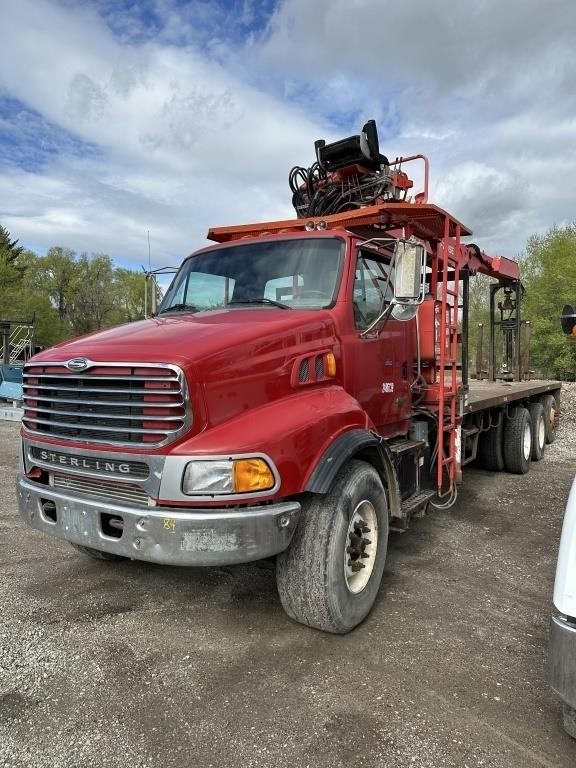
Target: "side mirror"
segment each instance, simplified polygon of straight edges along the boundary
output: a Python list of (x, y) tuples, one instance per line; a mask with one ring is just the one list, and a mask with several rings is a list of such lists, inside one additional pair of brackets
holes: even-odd
[(425, 247), (412, 239), (407, 240), (398, 240), (395, 245), (394, 252), (394, 269), (395, 273), (394, 286), (394, 301), (398, 304), (419, 304), (424, 298), (424, 287), (426, 256)]

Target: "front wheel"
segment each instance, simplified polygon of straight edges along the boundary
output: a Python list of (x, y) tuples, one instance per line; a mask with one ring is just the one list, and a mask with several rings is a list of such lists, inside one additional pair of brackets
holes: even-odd
[(300, 623), (331, 633), (344, 634), (359, 624), (369, 613), (377, 596), (385, 564), (388, 536), (388, 508), (385, 491), (377, 471), (369, 464), (354, 459), (345, 467), (327, 496), (309, 496), (302, 504), (302, 515), (289, 549), (278, 555), (276, 569), (278, 590), (282, 604), (288, 615)]

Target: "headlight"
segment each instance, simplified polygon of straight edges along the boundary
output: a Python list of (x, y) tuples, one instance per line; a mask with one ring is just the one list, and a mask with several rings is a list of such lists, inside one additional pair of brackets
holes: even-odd
[(182, 490), (185, 495), (215, 495), (245, 493), (268, 490), (274, 487), (276, 481), (273, 472), (265, 460), (261, 458), (247, 458), (232, 460), (199, 460), (188, 463), (183, 474)]

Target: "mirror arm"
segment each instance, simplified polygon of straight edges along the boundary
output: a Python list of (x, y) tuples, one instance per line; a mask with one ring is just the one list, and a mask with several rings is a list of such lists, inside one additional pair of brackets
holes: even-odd
[(360, 333), (360, 337), (364, 338), (383, 320), (385, 321), (383, 326), (379, 329), (379, 333), (381, 332), (385, 325), (391, 313), (394, 306), (396, 305), (395, 302), (391, 302), (379, 315), (367, 328)]

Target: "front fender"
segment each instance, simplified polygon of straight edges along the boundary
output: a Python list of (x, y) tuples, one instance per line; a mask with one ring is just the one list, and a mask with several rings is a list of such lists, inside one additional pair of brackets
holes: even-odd
[(340, 435), (329, 445), (317, 462), (310, 476), (306, 486), (306, 491), (313, 493), (324, 494), (328, 493), (339, 472), (351, 458), (358, 456), (372, 463), (379, 473), (387, 490), (388, 501), (390, 507), (389, 512), (392, 517), (402, 517), (400, 492), (393, 460), (390, 450), (386, 443), (374, 432), (363, 429), (352, 429)]
[(201, 456), (264, 453), (273, 460), (280, 475), (280, 486), (275, 497), (286, 497), (305, 492), (308, 479), (327, 448), (342, 434), (357, 429), (370, 432), (374, 427), (357, 401), (339, 386), (330, 386), (304, 391), (250, 410), (226, 422), (192, 437), (174, 448), (169, 455), (176, 456)]

